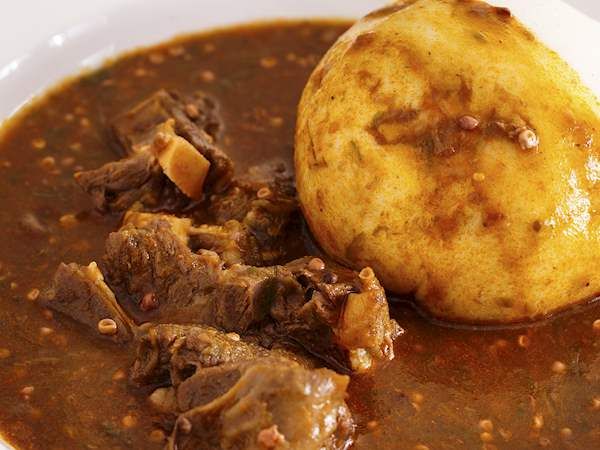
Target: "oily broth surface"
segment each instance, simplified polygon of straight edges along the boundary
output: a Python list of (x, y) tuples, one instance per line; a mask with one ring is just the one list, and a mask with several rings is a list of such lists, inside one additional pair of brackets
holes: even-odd
[[(309, 74), (322, 55), (349, 23), (304, 22), (263, 24), (192, 36), (127, 56), (91, 74), (65, 84), (37, 102), (8, 125), (0, 143), (0, 224), (5, 234), (0, 255), (0, 430), (15, 447), (37, 449), (93, 448), (162, 448), (155, 431), (160, 423), (145, 404), (146, 393), (131, 388), (124, 375), (134, 355), (92, 337), (78, 325), (41, 309), (35, 302), (36, 290), (45, 286), (60, 261), (86, 263), (101, 256), (105, 237), (118, 226), (119, 217), (98, 215), (71, 178), (75, 170), (94, 168), (118, 156), (107, 125), (112, 117), (160, 88), (191, 92), (201, 89), (217, 98), (225, 124), (223, 147), (234, 157), (239, 173), (268, 159), (283, 160), (291, 170), (296, 106)], [(600, 443), (600, 333), (591, 325), (600, 315), (598, 303), (535, 326), (505, 330), (484, 330), (442, 327), (425, 320), (405, 303), (392, 305), (392, 314), (407, 331), (396, 343), (396, 359), (352, 380), (349, 402), (360, 425), (356, 449), (471, 448), (593, 448)], [(47, 230), (31, 230), (29, 215), (33, 214)], [(309, 238), (305, 238), (307, 253), (312, 249)]]

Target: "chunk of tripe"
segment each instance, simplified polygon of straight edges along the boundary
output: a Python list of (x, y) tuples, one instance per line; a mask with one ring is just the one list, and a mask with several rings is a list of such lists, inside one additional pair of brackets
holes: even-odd
[(157, 127), (155, 136), (151, 146), (151, 151), (155, 154), (162, 169), (167, 176), (184, 194), (191, 198), (196, 200), (201, 199), (204, 182), (207, 176), (210, 166), (210, 162), (191, 144), (186, 140), (175, 133), (174, 128), (174, 120), (170, 119)]

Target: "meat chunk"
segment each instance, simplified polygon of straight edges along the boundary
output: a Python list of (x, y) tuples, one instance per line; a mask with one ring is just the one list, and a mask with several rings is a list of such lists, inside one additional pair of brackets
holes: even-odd
[[(194, 251), (201, 249), (214, 251), (229, 265), (240, 263), (257, 266), (271, 265), (281, 261), (290, 245), (288, 237), (299, 228), (299, 213), (293, 190), (277, 186), (271, 188), (264, 184), (256, 185), (234, 182), (233, 186), (221, 195), (213, 195), (208, 204), (208, 212), (203, 208), (196, 209), (200, 214), (193, 214), (191, 218), (212, 219), (213, 224), (203, 224), (197, 227), (192, 227), (190, 219), (186, 218), (189, 223), (184, 240), (189, 243)], [(130, 211), (128, 215), (144, 216), (144, 222), (153, 221), (152, 214)], [(162, 214), (155, 214), (156, 220), (166, 216)]]
[(231, 220), (236, 220), (251, 225), (255, 221), (260, 222), (259, 218), (264, 215), (272, 218), (279, 217), (286, 220), (290, 214), (298, 210), (298, 204), (292, 178), (286, 177), (268, 181), (250, 181), (236, 180), (226, 191), (212, 196), (208, 208), (216, 223), (221, 224)]
[(228, 186), (233, 176), (233, 164), (230, 158), (215, 145), (222, 127), (216, 104), (211, 98), (200, 92), (192, 96), (183, 96), (174, 92), (159, 90), (144, 101), (115, 119), (113, 126), (117, 138), (127, 153), (132, 154), (139, 152), (153, 139), (152, 131), (159, 125), (170, 119), (174, 120), (175, 132), (195, 147), (211, 164), (211, 170), (208, 177), (207, 182), (217, 193)]
[(208, 207), (209, 215), (214, 219), (215, 225), (206, 226), (196, 234), (192, 244), (193, 248), (201, 248), (214, 251), (222, 257), (226, 264), (241, 263), (256, 266), (266, 266), (280, 263), (290, 246), (290, 236), (298, 232), (300, 225), (300, 215), (294, 189), (290, 185), (240, 182), (236, 180), (229, 189), (223, 193), (211, 197)]
[(119, 211), (125, 210), (135, 203), (140, 202), (150, 209), (164, 205), (165, 209), (175, 209), (187, 203), (187, 199), (179, 193), (177, 188), (165, 177), (155, 156), (147, 152), (143, 152), (115, 162), (108, 163), (98, 169), (75, 173), (75, 180), (92, 198), (94, 206), (99, 210), (104, 212)]
[(131, 380), (138, 385), (158, 385), (168, 383), (177, 385), (190, 376), (190, 370), (194, 372), (201, 368), (205, 368), (268, 356), (269, 351), (259, 346), (241, 341), (237, 334), (226, 334), (206, 326), (196, 326), (163, 324), (149, 327), (138, 337), (137, 356), (130, 374)]
[(234, 220), (228, 222), (223, 225), (207, 225), (193, 226), (191, 218), (183, 218), (166, 214), (144, 213), (133, 211), (129, 211), (124, 215), (123, 228), (132, 223), (133, 227), (150, 229), (161, 222), (165, 222), (169, 224), (173, 233), (194, 251), (207, 250), (217, 253), (226, 265), (230, 265), (244, 263), (251, 264), (262, 261), (257, 242), (240, 223)]
[[(199, 247), (218, 252), (229, 265), (235, 262), (259, 266), (271, 265), (280, 263), (290, 245), (290, 236), (300, 229), (300, 214), (295, 192), (290, 178), (269, 183), (261, 182), (235, 181), (230, 188), (223, 193), (211, 196), (208, 211), (215, 224), (224, 228), (213, 228), (200, 236)], [(239, 258), (235, 259), (235, 254), (231, 252), (231, 242), (235, 242), (240, 249)], [(221, 247), (229, 251), (223, 252)]]
[(312, 369), (307, 365), (289, 358), (285, 352), (268, 350), (240, 340), (238, 336), (223, 333), (207, 327), (167, 325), (147, 327), (139, 339), (138, 354), (131, 373), (132, 380), (139, 385), (161, 385), (150, 396), (150, 402), (158, 411), (169, 417), (177, 417), (167, 448), (174, 449), (253, 449), (278, 448), (269, 445), (278, 444), (295, 449), (343, 449), (351, 444), (354, 425), (344, 398), (349, 378), (326, 369)]
[(157, 125), (177, 115), (181, 121), (181, 113), (198, 128), (207, 134), (212, 141), (217, 141), (222, 130), (222, 125), (216, 102), (202, 92), (197, 92), (191, 96), (182, 96), (175, 92), (168, 92), (162, 89), (157, 91), (129, 110), (116, 117), (113, 122), (113, 130), (117, 139), (127, 155), (139, 151), (139, 147), (147, 142), (148, 138), (146, 133)]
[[(285, 342), (299, 346), (341, 370), (363, 370), (369, 368), (373, 360), (393, 358), (392, 340), (400, 333), (400, 328), (389, 316), (388, 307), (383, 290), (374, 280), (364, 281), (353, 272), (334, 266), (329, 271), (321, 260), (307, 257), (284, 266), (256, 267), (237, 264), (227, 267), (216, 253), (204, 251), (196, 255), (172, 232), (168, 221), (153, 223), (149, 228), (136, 228), (129, 226), (109, 236), (104, 262), (108, 279), (128, 313), (138, 322), (162, 322), (207, 324), (231, 331), (259, 336), (262, 344), (269, 345), (273, 342)], [(149, 294), (156, 298), (155, 308), (149, 310), (143, 307), (143, 301)], [(358, 310), (364, 316), (359, 323), (352, 320)]]
[[(140, 229), (127, 226), (117, 233), (112, 233), (107, 240), (104, 261), (105, 272), (110, 285), (114, 288), (125, 310), (138, 322), (154, 321), (161, 316), (165, 319), (169, 316), (175, 322), (190, 321), (205, 323), (213, 313), (212, 305), (208, 300), (222, 262), (211, 255), (196, 255), (171, 231), (169, 222), (157, 222), (149, 229)], [(156, 309), (141, 308), (141, 303), (144, 297), (149, 294), (157, 298)]]
[[(164, 91), (159, 91), (147, 100), (117, 118), (114, 124), (115, 133), (124, 150), (125, 157), (119, 161), (109, 163), (98, 169), (76, 173), (75, 178), (84, 190), (92, 196), (95, 207), (104, 212), (126, 210), (139, 201), (146, 209), (177, 210), (189, 205), (190, 198), (198, 200), (202, 194), (203, 186), (208, 186), (214, 192), (225, 190), (231, 182), (233, 174), (233, 162), (213, 143), (220, 127), (214, 103), (204, 95), (186, 98)], [(166, 135), (171, 138), (168, 143), (162, 138)], [(182, 165), (183, 157), (187, 163)]]
[(146, 196), (152, 196), (156, 191), (160, 191), (159, 187), (162, 182), (162, 174), (155, 157), (145, 153), (131, 158), (106, 164), (98, 169), (75, 173), (75, 179), (84, 190), (91, 195), (95, 207), (103, 211), (124, 209)]
[[(218, 326), (228, 330), (237, 331), (247, 330), (253, 323), (260, 321), (265, 309), (258, 302), (263, 302), (275, 279), (275, 268), (240, 267), (235, 273), (224, 269), (222, 260), (213, 252), (193, 253), (170, 229), (170, 224), (164, 221), (154, 223), (151, 228), (140, 229), (130, 226), (110, 235), (107, 241), (104, 261), (107, 277), (126, 311), (138, 322), (155, 321), (181, 323), (191, 322)], [(141, 307), (143, 300), (149, 293), (157, 299), (156, 308), (149, 310)]]
[(337, 337), (342, 346), (350, 349), (349, 356), (352, 367), (359, 371), (370, 369), (374, 358), (393, 359), (393, 340), (401, 331), (396, 322), (390, 320), (388, 306), (384, 290), (375, 275), (372, 269), (366, 267), (359, 274), (361, 288), (359, 293), (352, 293), (348, 295), (342, 314), (339, 319)]
[(102, 274), (94, 261), (88, 266), (80, 266), (76, 264), (61, 264), (56, 273), (51, 287), (42, 293), (40, 300), (43, 305), (64, 314), (94, 330), (95, 333), (120, 343), (129, 341), (132, 337), (133, 324), (118, 304), (113, 293), (106, 284)]
[(200, 153), (186, 140), (175, 134), (174, 127), (174, 119), (170, 119), (156, 128), (156, 132), (150, 151), (155, 154), (164, 173), (185, 195), (194, 200), (201, 200), (203, 195), (203, 189), (204, 183), (209, 173), (210, 166), (210, 162)]
[(306, 349), (339, 370), (347, 368), (357, 372), (368, 370), (376, 360), (390, 360), (394, 358), (393, 342), (403, 331), (395, 320), (391, 319), (385, 292), (370, 268), (363, 269), (358, 275), (353, 271), (330, 263), (326, 265), (321, 259), (306, 257), (289, 263), (285, 267), (296, 281), (295, 294), (288, 294), (272, 305), (270, 313), (276, 324), (275, 330), (282, 338), (287, 337), (299, 342)]
[[(167, 449), (250, 449), (263, 450), (281, 448), (303, 450), (346, 449), (351, 445), (354, 426), (349, 410), (345, 402), (345, 394), (349, 378), (326, 369), (309, 370), (287, 360), (270, 358), (261, 358), (228, 368), (229, 377), (222, 395), (207, 398), (194, 396), (193, 407), (179, 416), (167, 445)], [(184, 391), (186, 382), (178, 390)], [(193, 384), (196, 375), (188, 381)]]
[(135, 228), (144, 228), (151, 229), (161, 223), (167, 223), (169, 226), (171, 231), (176, 237), (187, 245), (189, 240), (190, 231), (192, 228), (192, 221), (190, 218), (186, 218), (165, 214), (146, 213), (133, 211), (129, 211), (124, 214), (122, 226), (132, 225)]
[(235, 264), (263, 265), (264, 261), (263, 255), (256, 239), (241, 223), (235, 220), (232, 220), (222, 225), (203, 225), (190, 229), (191, 248), (195, 250), (208, 250), (217, 253), (222, 259), (224, 263), (229, 266)]

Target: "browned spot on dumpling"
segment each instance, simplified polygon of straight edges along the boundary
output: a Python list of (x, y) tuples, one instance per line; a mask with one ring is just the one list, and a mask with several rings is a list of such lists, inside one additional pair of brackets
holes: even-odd
[(348, 50), (350, 52), (359, 52), (365, 48), (370, 46), (375, 40), (375, 33), (369, 32), (371, 33), (365, 33), (360, 35), (356, 37), (354, 41), (351, 45)]
[(440, 283), (435, 282), (431, 284), (427, 292), (424, 297), (426, 298), (428, 303), (435, 304), (439, 306), (444, 303), (444, 299), (446, 298), (444, 286)]
[(319, 209), (321, 212), (323, 211), (325, 207), (324, 198), (323, 192), (321, 190), (317, 190), (316, 195), (316, 199), (317, 205)]
[(498, 7), (487, 4), (487, 3), (475, 0), (460, 0), (464, 3), (469, 3), (469, 12), (480, 17), (489, 18), (495, 18), (499, 19), (503, 21), (509, 21), (512, 17), (511, 10), (505, 7)]
[(457, 232), (459, 228), (459, 223), (458, 219), (455, 214), (451, 216), (438, 216), (434, 218), (434, 225), (440, 236), (444, 240), (446, 240)]
[(373, 96), (377, 91), (381, 85), (382, 80), (374, 75), (370, 72), (366, 70), (360, 70), (357, 74), (358, 78), (358, 82), (360, 86), (366, 87)]
[(506, 216), (501, 212), (492, 210), (485, 213), (485, 217), (483, 222), (483, 226), (486, 228), (492, 227), (498, 224), (504, 220)]
[(340, 128), (340, 123), (338, 122), (334, 122), (329, 125), (328, 130), (329, 133), (332, 134), (336, 133)]
[(380, 9), (372, 12), (364, 18), (371, 19), (375, 19), (380, 18), (391, 15), (404, 9), (413, 4), (417, 2), (417, 0), (406, 0), (400, 1), (394, 4)]

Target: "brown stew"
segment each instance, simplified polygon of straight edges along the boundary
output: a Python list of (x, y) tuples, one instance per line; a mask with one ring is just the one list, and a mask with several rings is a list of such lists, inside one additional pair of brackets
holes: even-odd
[[(237, 174), (266, 161), (283, 161), (291, 171), (296, 106), (304, 84), (319, 59), (349, 22), (277, 22), (233, 28), (185, 38), (131, 54), (57, 88), (21, 112), (5, 126), (0, 145), (1, 228), (5, 234), (0, 251), (0, 432), (13, 446), (25, 449), (163, 448), (166, 433), (147, 401), (148, 389), (133, 387), (127, 378), (133, 354), (85, 332), (81, 325), (37, 304), (60, 262), (88, 263), (101, 257), (107, 235), (119, 227), (121, 214), (100, 214), (73, 180), (74, 172), (95, 168), (120, 156), (108, 126), (110, 120), (162, 88), (186, 93), (202, 90), (216, 100), (224, 126), (220, 147), (235, 160)], [(542, 323), (509, 329), (450, 327), (425, 319), (408, 302), (390, 298), (391, 315), (406, 331), (395, 342), (395, 360), (378, 363), (372, 370), (351, 376), (348, 403), (357, 426), (353, 449), (552, 448), (592, 449), (600, 447), (600, 319), (600, 306), (596, 303)], [(305, 231), (287, 249), (289, 255), (300, 256), (317, 252)]]

